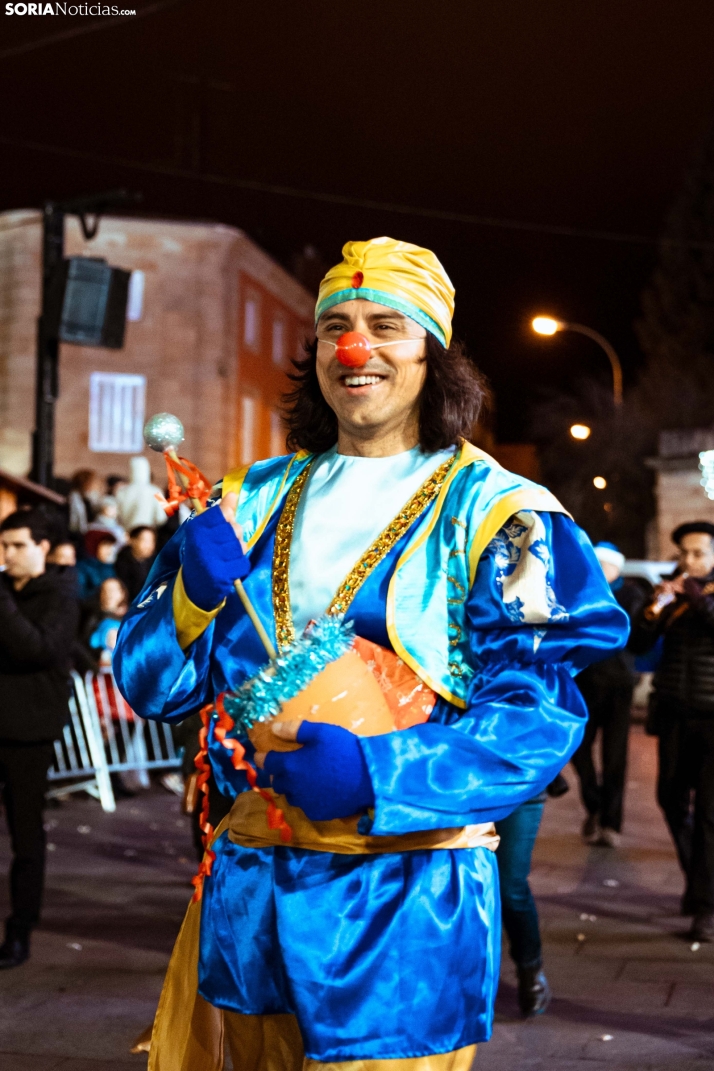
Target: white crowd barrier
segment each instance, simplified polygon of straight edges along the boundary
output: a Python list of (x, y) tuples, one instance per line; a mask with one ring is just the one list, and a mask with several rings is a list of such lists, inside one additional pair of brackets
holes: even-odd
[(170, 726), (139, 718), (130, 708), (119, 691), (110, 669), (95, 674), (89, 673), (83, 678), (73, 670), (70, 703), (70, 718), (61, 738), (55, 742), (55, 760), (49, 772), (50, 789), (47, 794), (49, 798), (60, 798), (76, 791), (85, 791), (100, 801), (103, 810), (111, 812), (117, 809), (110, 774), (133, 772), (142, 787), (149, 787), (149, 770), (180, 768), (181, 758), (176, 752)]

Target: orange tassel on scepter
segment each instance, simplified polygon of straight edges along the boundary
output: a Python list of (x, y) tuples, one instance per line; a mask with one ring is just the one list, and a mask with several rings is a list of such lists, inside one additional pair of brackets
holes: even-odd
[[(197, 514), (205, 510), (211, 487), (207, 479), (193, 463), (177, 455), (176, 448), (184, 439), (184, 429), (180, 420), (170, 413), (159, 413), (150, 418), (144, 429), (144, 440), (151, 449), (164, 454), (168, 472), (169, 494), (167, 513), (173, 513), (183, 501), (189, 501)], [(234, 587), (271, 661), (277, 657), (275, 649), (240, 580), (235, 579)]]

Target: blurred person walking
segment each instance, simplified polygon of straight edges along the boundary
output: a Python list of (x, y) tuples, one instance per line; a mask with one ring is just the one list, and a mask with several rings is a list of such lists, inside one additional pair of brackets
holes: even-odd
[(552, 996), (543, 968), (542, 947), (537, 907), (529, 883), (532, 855), (547, 797), (558, 798), (569, 791), (569, 786), (562, 774), (558, 774), (543, 792), (522, 804), (506, 818), (498, 821), (496, 827), (500, 840), (496, 856), (498, 866), (502, 921), (509, 943), (509, 954), (516, 967), (518, 982), (518, 1001), (521, 1012), (526, 1019), (545, 1013)]
[(714, 941), (714, 524), (702, 520), (680, 525), (670, 536), (679, 549), (679, 562), (674, 574), (655, 588), (653, 600), (639, 613), (633, 634), (633, 649), (641, 655), (652, 649), (662, 636), (662, 655), (653, 680), (648, 729), (659, 738), (659, 765), (657, 798), (671, 832), (686, 881), (681, 914), (693, 916), (690, 938), (697, 941)]
[[(614, 848), (620, 844), (622, 824), (632, 698), (635, 682), (634, 655), (627, 648), (604, 660), (590, 665), (576, 677), (576, 682), (588, 708), (589, 715), (582, 743), (571, 760), (579, 778), (582, 802), (588, 812), (582, 828), (582, 837), (589, 843)], [(613, 543), (601, 542), (593, 548), (613, 594), (632, 622), (642, 608), (645, 596), (639, 586), (621, 577), (626, 558)], [(593, 751), (598, 731), (600, 735), (602, 760), (602, 774), (599, 782), (593, 758)]]
[(134, 601), (144, 585), (156, 555), (156, 535), (153, 528), (144, 525), (140, 525), (133, 528), (129, 533), (129, 543), (119, 551), (114, 565), (116, 576), (123, 581), (129, 593), (130, 602)]
[[(118, 521), (127, 532), (139, 526), (158, 528), (166, 522), (166, 513), (161, 503), (165, 500), (161, 489), (151, 482), (151, 472), (148, 459), (142, 455), (130, 458), (130, 482), (119, 487), (116, 492), (118, 511)], [(161, 501), (157, 499), (156, 495), (160, 496)]]
[(11, 914), (6, 922), (6, 938), (0, 949), (0, 969), (18, 966), (29, 957), (30, 933), (39, 920), (43, 894), (45, 859), (43, 816), (48, 770), (54, 755), (53, 741), (60, 736), (69, 715), (68, 705), (71, 652), (78, 624), (78, 606), (65, 571), (45, 566), (51, 542), (48, 520), (41, 511), (33, 509), (13, 513), (0, 524), (0, 536), (6, 567), (0, 578), (0, 778), (13, 855), (10, 873)]

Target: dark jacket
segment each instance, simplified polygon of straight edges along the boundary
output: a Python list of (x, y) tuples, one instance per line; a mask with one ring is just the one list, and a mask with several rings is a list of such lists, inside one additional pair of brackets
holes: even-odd
[(656, 708), (661, 711), (667, 708), (689, 710), (701, 716), (714, 717), (714, 573), (700, 581), (689, 577), (685, 582), (685, 593), (663, 609), (659, 617), (649, 620), (644, 609), (638, 616), (633, 631), (633, 649), (639, 654), (644, 654), (653, 647), (659, 637), (663, 636), (662, 656), (653, 681)]
[(9, 577), (0, 573), (0, 739), (21, 742), (50, 741), (59, 737), (68, 718), (69, 676), (72, 649), (78, 624), (79, 613), (73, 577), (49, 567), (46, 573), (29, 581), (21, 590), (15, 591)]
[[(633, 689), (635, 681), (634, 655), (630, 647), (630, 640), (627, 647), (604, 660), (592, 664), (575, 677), (579, 687), (589, 692), (600, 692), (604, 689)], [(643, 606), (645, 595), (641, 587), (633, 581), (625, 580), (612, 588), (613, 594), (619, 604), (627, 613), (631, 623), (636, 620)]]
[(143, 587), (155, 559), (155, 555), (150, 558), (141, 561), (135, 558), (128, 544), (120, 550), (117, 556), (114, 568), (116, 576), (123, 581), (127, 588), (130, 601), (134, 600)]

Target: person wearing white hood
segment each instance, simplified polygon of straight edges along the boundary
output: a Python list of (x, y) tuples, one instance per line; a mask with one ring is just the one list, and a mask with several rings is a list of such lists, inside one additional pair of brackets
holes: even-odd
[(116, 495), (119, 521), (123, 528), (128, 531), (138, 526), (145, 526), (155, 528), (165, 523), (168, 518), (161, 503), (156, 497), (157, 493), (164, 500), (163, 491), (151, 482), (151, 472), (148, 459), (142, 455), (130, 458), (130, 482), (119, 488)]

